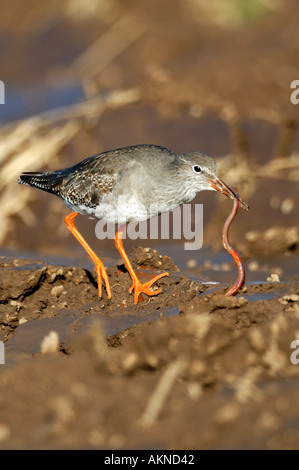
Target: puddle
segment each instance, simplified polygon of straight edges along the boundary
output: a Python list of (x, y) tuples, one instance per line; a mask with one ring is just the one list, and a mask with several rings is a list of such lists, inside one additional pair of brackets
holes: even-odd
[(33, 320), (20, 325), (16, 330), (13, 336), (5, 345), (5, 353), (6, 363), (10, 365), (10, 355), (21, 354), (30, 355), (34, 355), (40, 352), (41, 343), (44, 337), (52, 331), (56, 331), (58, 334), (60, 342), (64, 340), (68, 335), (70, 335), (74, 327), (76, 320), (75, 318), (66, 316), (65, 315), (51, 318), (48, 318)]
[(13, 336), (5, 345), (5, 361), (7, 366), (14, 364), (18, 355), (34, 356), (40, 353), (41, 345), (43, 338), (53, 331), (58, 333), (60, 347), (66, 349), (70, 347), (76, 338), (84, 334), (95, 324), (99, 322), (106, 336), (114, 335), (139, 324), (153, 321), (167, 317), (175, 316), (179, 314), (179, 308), (175, 306), (171, 307), (163, 307), (154, 311), (139, 312), (134, 314), (129, 312), (123, 308), (111, 312), (108, 314), (91, 313), (87, 316), (82, 315), (82, 310), (91, 309), (97, 310), (98, 304), (88, 304), (83, 308), (69, 311), (65, 309), (57, 316), (50, 318), (43, 318), (30, 321), (18, 326)]
[[(281, 287), (281, 283), (277, 283), (276, 287), (271, 283), (262, 283), (262, 286), (266, 289), (264, 292), (254, 293), (247, 293), (241, 294), (250, 302), (254, 302), (264, 300), (264, 301), (274, 299), (278, 299), (285, 295), (290, 289), (292, 284), (288, 282), (287, 288), (283, 283), (283, 287)], [(261, 285), (261, 283), (255, 282), (251, 282), (247, 284), (248, 288)]]
[(69, 347), (76, 337), (83, 334), (85, 332), (95, 323), (100, 322), (103, 328), (104, 333), (108, 336), (117, 334), (131, 327), (139, 325), (143, 323), (151, 322), (162, 318), (174, 316), (179, 314), (179, 308), (174, 306), (175, 307), (163, 307), (157, 311), (133, 313), (128, 312), (127, 310), (123, 308), (116, 311), (109, 312), (109, 315), (92, 314), (78, 320), (76, 324), (76, 331), (70, 336), (62, 342), (63, 347)]
[(5, 106), (1, 106), (0, 111), (0, 122), (6, 123), (27, 118), (65, 106), (69, 106), (78, 103), (84, 99), (83, 89), (80, 85), (69, 84), (68, 86), (58, 87), (52, 87), (45, 85), (23, 86), (20, 88), (12, 87), (8, 84), (5, 88)]

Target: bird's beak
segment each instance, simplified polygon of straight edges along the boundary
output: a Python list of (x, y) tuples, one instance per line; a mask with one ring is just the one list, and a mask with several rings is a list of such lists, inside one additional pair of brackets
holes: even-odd
[(214, 179), (210, 179), (209, 182), (210, 186), (214, 189), (220, 192), (228, 197), (232, 199), (237, 198), (240, 203), (242, 209), (246, 210), (250, 209), (247, 203), (241, 199), (239, 195), (232, 189), (227, 186), (220, 178), (216, 177)]

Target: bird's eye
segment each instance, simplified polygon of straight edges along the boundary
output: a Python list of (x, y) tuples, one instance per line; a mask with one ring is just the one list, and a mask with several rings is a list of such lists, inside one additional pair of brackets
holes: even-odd
[(200, 173), (202, 170), (200, 166), (196, 165), (195, 166), (194, 164), (193, 169), (195, 173)]

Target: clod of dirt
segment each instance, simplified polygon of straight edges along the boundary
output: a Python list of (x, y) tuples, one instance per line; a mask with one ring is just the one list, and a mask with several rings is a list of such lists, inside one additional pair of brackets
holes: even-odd
[(245, 236), (247, 242), (245, 247), (247, 254), (267, 256), (273, 254), (289, 252), (298, 253), (299, 251), (299, 231), (297, 226), (287, 228), (283, 227), (271, 227), (264, 231), (260, 231), (256, 230), (248, 232)]
[(138, 247), (133, 250), (131, 257), (132, 266), (135, 268), (140, 267), (138, 268), (146, 267), (164, 270), (169, 271), (179, 271), (179, 269), (172, 261), (169, 257), (165, 255), (161, 255), (156, 249)]

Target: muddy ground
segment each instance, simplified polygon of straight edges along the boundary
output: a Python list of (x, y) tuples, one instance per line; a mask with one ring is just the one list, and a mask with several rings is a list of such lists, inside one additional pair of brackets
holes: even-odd
[[(298, 108), (290, 102), (290, 82), (298, 78), (298, 2), (251, 1), (252, 9), (246, 10), (244, 2), (227, 0), (220, 3), (191, 1), (143, 2), (82, 1), (8, 2), (0, 17), (0, 34), (3, 70), (0, 79), (6, 83), (6, 105), (1, 108), (0, 187), (0, 341), (4, 342), (5, 364), (0, 364), (0, 449), (299, 449), (299, 351), (299, 291)], [(231, 207), (231, 201), (216, 193), (200, 194), (193, 203), (204, 203), (204, 242), (201, 251), (184, 251), (183, 240), (125, 240), (125, 246), (139, 278), (145, 281), (164, 270), (170, 273), (156, 283), (163, 292), (134, 305), (130, 278), (116, 252), (113, 240), (98, 240), (94, 235), (95, 222), (78, 216), (78, 228), (106, 265), (113, 299), (99, 298), (92, 264), (62, 222), (68, 211), (57, 197), (15, 184), (20, 171), (63, 168), (97, 152), (140, 142), (167, 146), (178, 153), (198, 148), (214, 155), (219, 164), (219, 175), (250, 203), (249, 213), (241, 211), (231, 226), (230, 239), (241, 255), (246, 269), (246, 283), (236, 297), (224, 296), (237, 277), (236, 266), (221, 244), (221, 229)], [(86, 99), (84, 109), (75, 106)]]
[[(123, 267), (107, 269), (113, 292), (112, 300), (99, 300), (95, 281), (91, 273), (83, 269), (44, 264), (35, 260), (3, 259), (1, 263), (1, 338), (5, 343), (6, 364), (1, 366), (0, 389), (0, 436), (2, 448), (60, 448), (149, 449), (248, 448), (290, 449), (299, 447), (298, 369), (296, 347), (292, 342), (299, 336), (299, 282), (266, 282), (248, 283), (236, 297), (226, 297), (227, 286), (212, 285), (180, 272), (169, 258), (150, 251), (137, 250), (132, 260), (148, 259), (149, 265), (169, 270), (170, 276), (157, 281), (163, 292), (134, 306), (132, 296), (128, 292), (131, 282)], [(142, 280), (154, 274), (143, 264), (136, 272)]]

